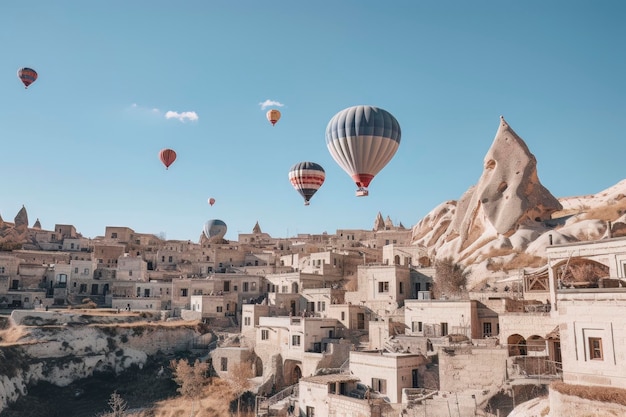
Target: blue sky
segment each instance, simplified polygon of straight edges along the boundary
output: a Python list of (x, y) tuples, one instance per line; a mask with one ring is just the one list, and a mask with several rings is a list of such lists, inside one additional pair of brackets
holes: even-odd
[[(205, 221), (217, 218), (228, 224), (227, 239), (251, 232), (256, 222), (274, 237), (372, 228), (377, 212), (410, 228), (442, 201), (456, 200), (480, 178), (484, 157), (492, 143), (501, 114), (525, 141), (537, 159), (539, 180), (557, 197), (593, 194), (624, 179), (626, 100), (626, 3), (622, 1), (381, 1), (359, 0), (299, 2), (289, 1), (54, 1), (35, 0), (0, 4), (0, 121), (1, 161), (0, 216), (10, 222), (24, 204), (32, 225), (38, 217), (44, 229), (52, 230), (55, 224), (73, 224), (86, 238), (104, 234), (105, 226), (127, 226), (141, 233), (163, 234), (169, 239), (198, 241)], [(394, 114), (403, 130), (398, 153), (371, 183), (369, 197), (355, 197), (355, 183), (331, 158), (325, 143), (325, 129), (330, 118), (345, 107), (364, 104), (378, 106)], [(313, 161), (325, 167), (326, 181), (307, 207), (288, 181), (289, 167), (300, 161)], [(26, 91), (15, 74), (19, 67), (36, 68), (40, 78)], [(268, 100), (280, 103), (281, 120), (272, 128), (261, 105)], [(166, 171), (157, 153), (167, 147), (177, 150), (178, 158)], [(206, 201), (211, 196), (217, 200), (212, 207)]]

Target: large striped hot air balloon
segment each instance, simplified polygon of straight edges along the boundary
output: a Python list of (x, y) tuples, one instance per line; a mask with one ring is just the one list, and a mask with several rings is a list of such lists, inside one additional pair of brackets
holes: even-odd
[(347, 108), (337, 113), (329, 122), (326, 129), (326, 144), (331, 155), (341, 168), (349, 174), (357, 185), (356, 196), (366, 196), (370, 193), (367, 188), (374, 177), (392, 158), (399, 147), (401, 136), (401, 131), (398, 121), (388, 112), (382, 109), (371, 106), (360, 105)]
[(171, 164), (175, 161), (177, 156), (175, 151), (171, 149), (162, 149), (159, 154), (159, 158), (165, 166), (167, 170)]
[(32, 83), (36, 81), (38, 76), (37, 72), (33, 69), (25, 67), (22, 68), (20, 68), (17, 72), (17, 76), (25, 86), (25, 88), (28, 88)]
[(274, 126), (278, 121), (281, 117), (281, 113), (280, 111), (276, 109), (271, 109), (273, 110), (269, 110), (266, 114), (266, 117), (270, 123)]
[(312, 197), (322, 185), (325, 179), (325, 171), (319, 164), (312, 162), (301, 162), (292, 166), (289, 172), (289, 179), (294, 188), (301, 194), (304, 199), (304, 205), (309, 205), (309, 202)]

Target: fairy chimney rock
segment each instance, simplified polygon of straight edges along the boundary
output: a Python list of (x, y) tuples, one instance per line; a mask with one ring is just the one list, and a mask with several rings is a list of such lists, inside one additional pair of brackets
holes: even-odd
[(378, 214), (375, 220), (374, 227), (374, 229), (372, 230), (377, 231), (384, 230), (384, 221), (381, 213), (379, 211)]
[(27, 212), (24, 205), (22, 207), (14, 219), (14, 224), (16, 228), (23, 226), (28, 227), (28, 217)]
[(500, 235), (509, 236), (520, 226), (551, 219), (551, 213), (562, 209), (560, 202), (540, 183), (537, 173), (536, 159), (524, 142), (501, 116), (500, 124), (492, 144), (484, 159), (483, 172), (477, 184), (465, 193), (459, 202), (452, 228), (458, 232), (462, 240), (491, 229)]

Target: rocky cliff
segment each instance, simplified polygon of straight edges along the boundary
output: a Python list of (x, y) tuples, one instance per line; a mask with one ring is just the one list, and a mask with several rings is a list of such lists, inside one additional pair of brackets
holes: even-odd
[(189, 349), (194, 338), (201, 334), (202, 328), (195, 322), (163, 322), (139, 315), (98, 315), (87, 313), (57, 312), (45, 312), (16, 310), (12, 313), (10, 327), (0, 331), (0, 411), (27, 391), (30, 385), (45, 381), (60, 386), (66, 386), (77, 380), (91, 376), (96, 372), (108, 371), (118, 373), (135, 365), (141, 368), (150, 356), (158, 352), (167, 353)]

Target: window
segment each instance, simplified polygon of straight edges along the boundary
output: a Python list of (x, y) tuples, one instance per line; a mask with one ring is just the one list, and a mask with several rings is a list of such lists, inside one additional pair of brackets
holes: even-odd
[(250, 290), (252, 291), (256, 291), (256, 282), (251, 282), (251, 286)]
[(342, 311), (341, 314), (341, 319), (342, 321), (345, 320), (345, 312)]
[(269, 330), (261, 330), (261, 340), (268, 340), (269, 338)]
[(399, 285), (399, 293), (402, 294), (403, 294), (404, 290), (403, 282), (400, 282)]
[(491, 324), (490, 322), (484, 322), (483, 325), (483, 337), (487, 337), (491, 336), (492, 329)]
[(251, 318), (249, 317), (245, 317), (244, 320), (244, 325), (246, 326), (250, 326), (251, 320)]
[(293, 335), (292, 338), (292, 346), (300, 346), (301, 335)]
[(386, 379), (372, 378), (372, 390), (377, 391), (382, 394), (386, 394)]
[(283, 293), (288, 293), (288, 286), (282, 286), (281, 291)]
[(171, 262), (169, 263), (173, 262), (173, 257), (171, 256), (168, 257), (168, 262)]
[(226, 292), (230, 292), (230, 281), (224, 281), (223, 285), (224, 287), (223, 291)]
[(220, 313), (223, 312), (223, 307), (221, 306), (217, 306), (216, 308), (216, 312)]
[(323, 301), (318, 301), (318, 311), (325, 311), (325, 302)]
[(443, 323), (440, 324), (441, 328), (441, 336), (447, 336), (448, 334), (448, 323), (441, 322)]
[(4, 274), (5, 272), (5, 267), (1, 266), (3, 267), (0, 267), (0, 274)]
[(603, 360), (602, 338), (593, 337), (588, 338), (589, 344), (589, 356), (591, 360)]
[(129, 270), (129, 276), (132, 276), (133, 275), (133, 271), (131, 270)]
[(221, 371), (226, 372), (228, 369), (228, 358), (224, 357), (222, 357), (220, 363), (220, 365)]
[(307, 406), (306, 409), (306, 417), (315, 417), (315, 408), (310, 406)]
[(412, 322), (412, 331), (415, 332), (422, 332), (423, 330), (423, 323), (420, 321), (416, 322)]
[(76, 273), (77, 275), (78, 271), (78, 267), (75, 267), (74, 269), (74, 273)]
[(249, 284), (248, 282), (244, 282), (243, 285), (243, 292), (248, 292), (249, 290)]
[(388, 281), (386, 282), (380, 282), (378, 283), (379, 293), (385, 293), (389, 292), (389, 283)]
[(188, 290), (187, 288), (183, 288), (182, 290), (181, 288), (181, 296), (183, 297), (187, 297), (188, 295)]
[(118, 236), (119, 235), (115, 232), (114, 231), (111, 235), (111, 236), (112, 239), (116, 239)]

